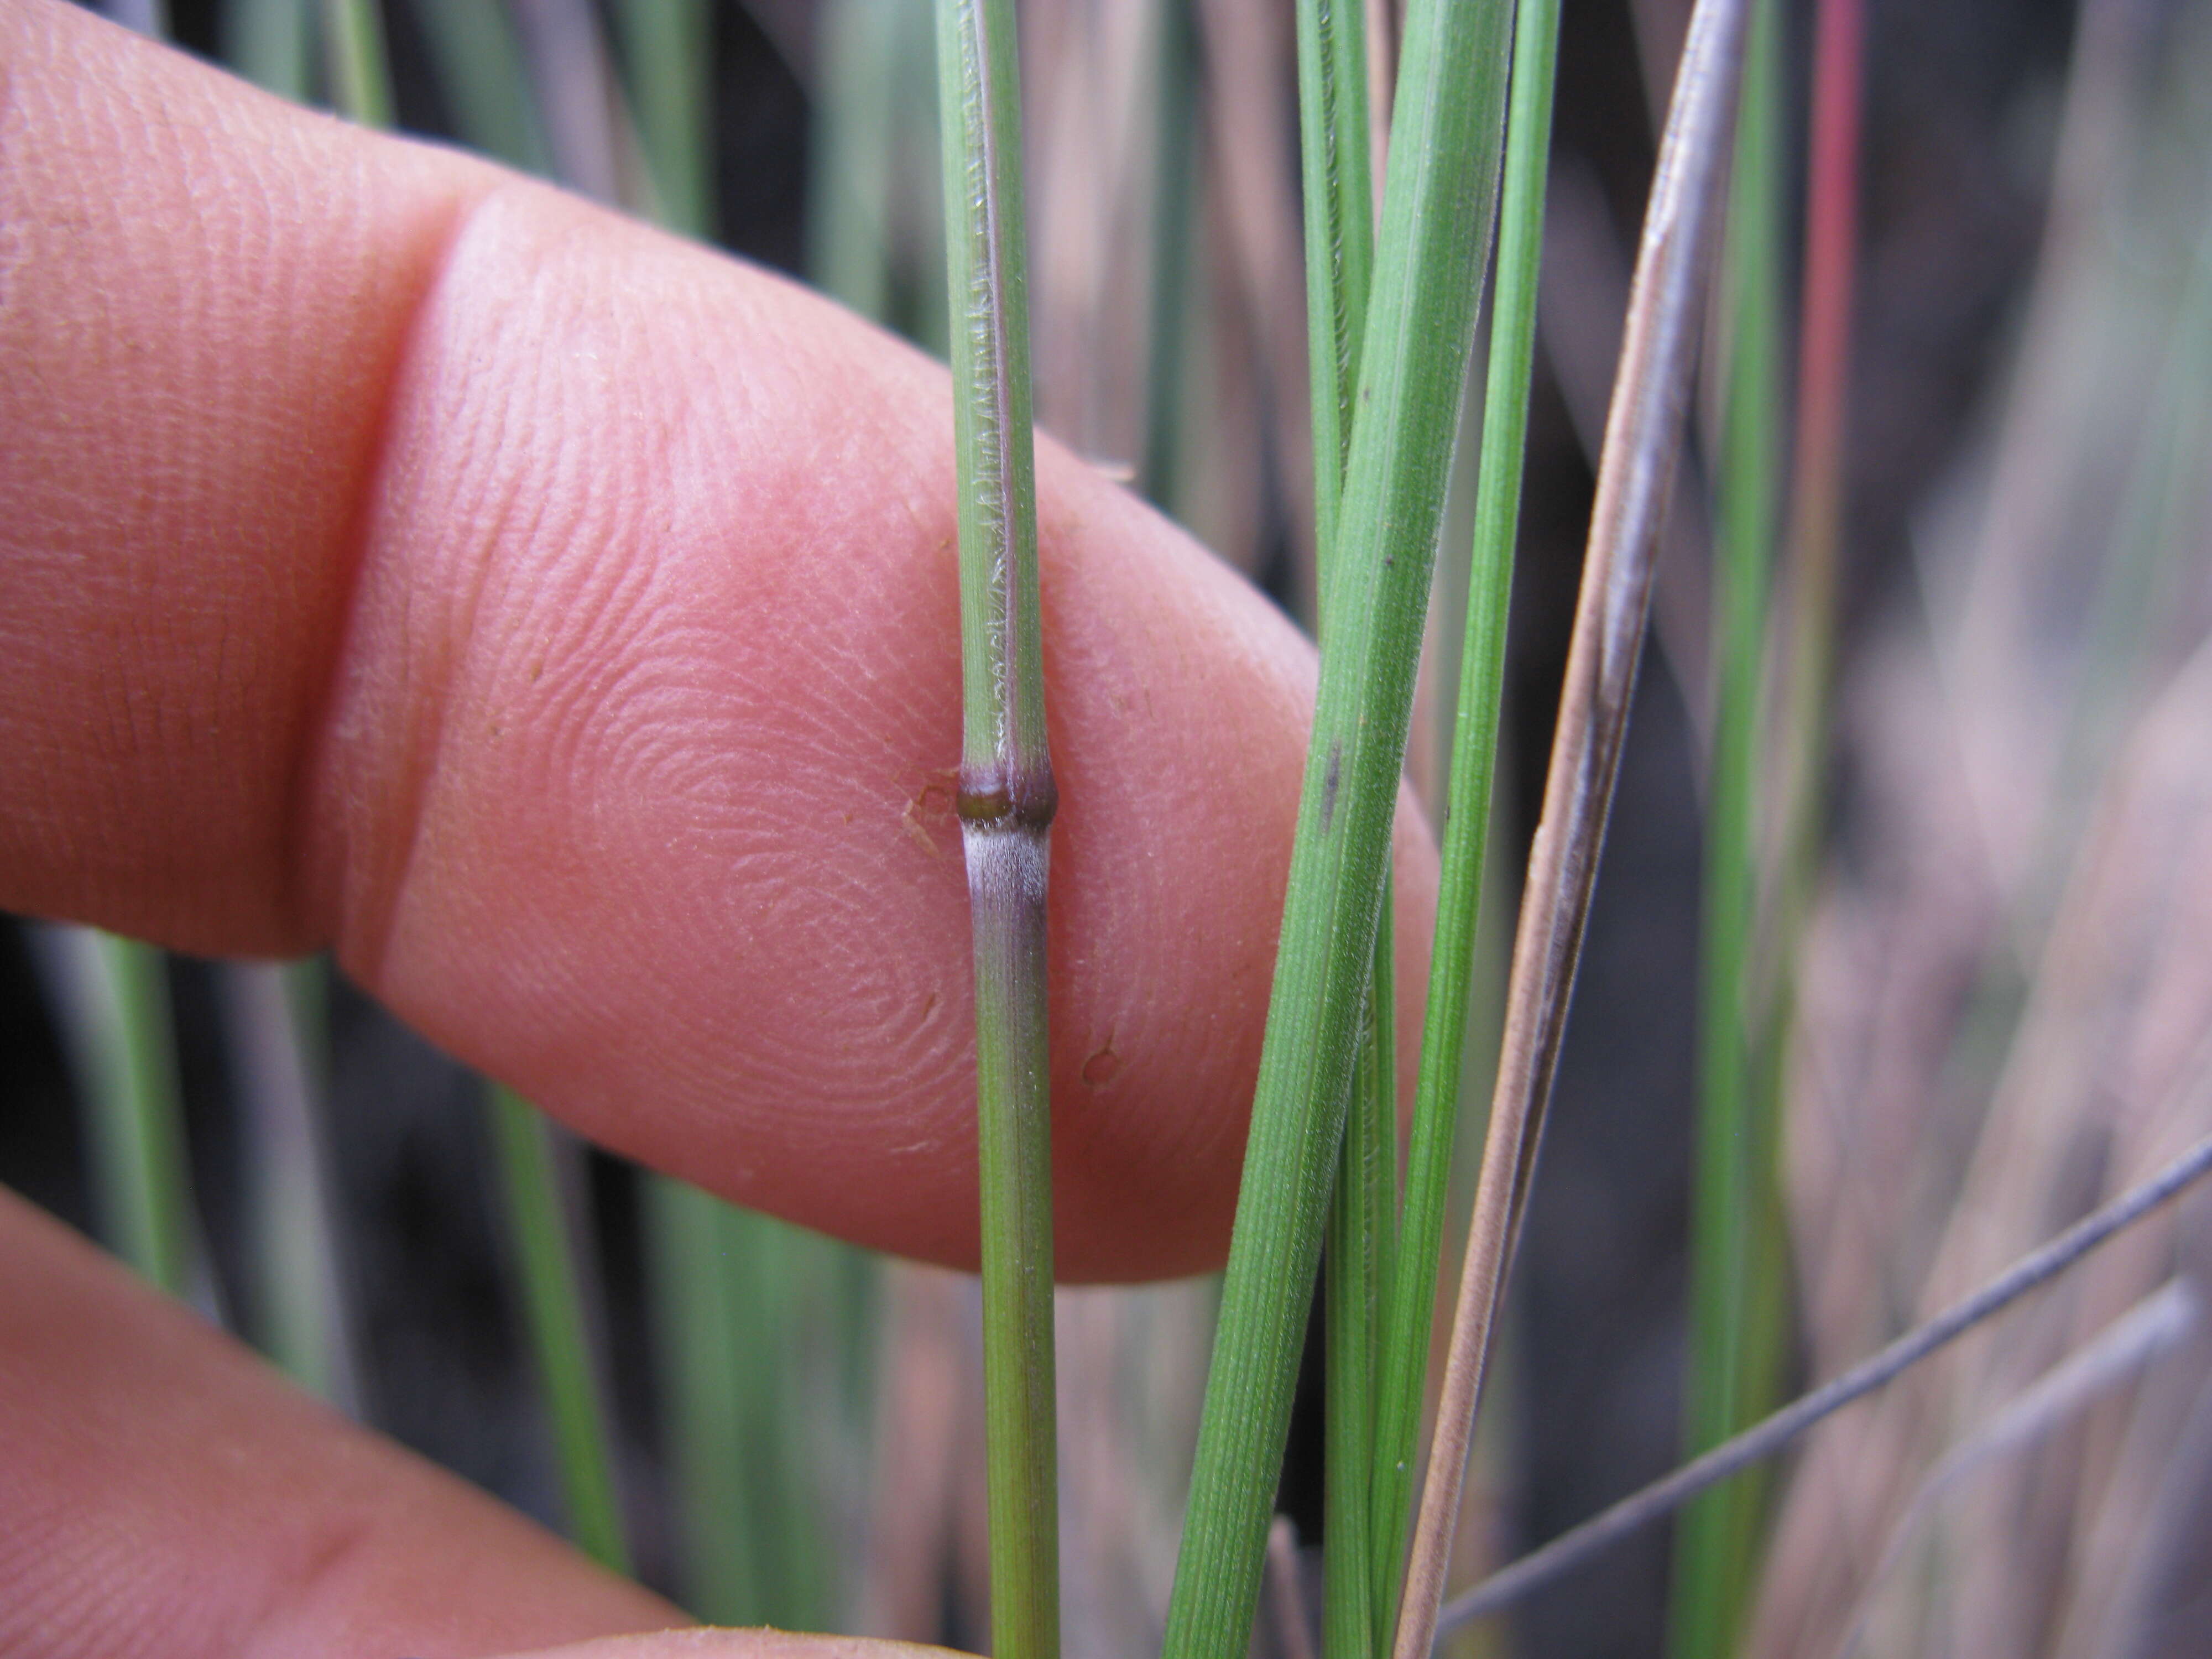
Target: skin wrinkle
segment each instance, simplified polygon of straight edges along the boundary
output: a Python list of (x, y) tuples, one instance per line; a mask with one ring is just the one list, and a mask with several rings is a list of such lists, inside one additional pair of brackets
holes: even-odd
[[(463, 649), (461, 653), (458, 653), (458, 663), (453, 670), (453, 675), (456, 675), (456, 684), (465, 681), (469, 674), (469, 664), (467, 664), (467, 653)], [(390, 965), (386, 963), (380, 978), (388, 978), (392, 974), (392, 969), (388, 969)], [(467, 703), (467, 692), (461, 692), (455, 699), (461, 703)], [(394, 906), (394, 914), (398, 916), (398, 902)], [(531, 538), (531, 540), (538, 540), (538, 538)], [(547, 527), (540, 526), (540, 531)]]
[(258, 1604), (244, 1617), (245, 1625), (226, 1645), (246, 1659), (264, 1652), (280, 1654), (299, 1650), (299, 1634), (314, 1632), (322, 1621), (321, 1608), (330, 1603), (344, 1604), (365, 1568), (373, 1569), (382, 1533), (389, 1524), (384, 1516), (349, 1506), (333, 1514), (315, 1516), (305, 1528), (284, 1571), (276, 1575)]
[(374, 506), (382, 485), (392, 422), (392, 413), (419, 329), (475, 209), (482, 204), (455, 203), (443, 230), (433, 238), (436, 249), (395, 338), (390, 370), (381, 380), (368, 464), (362, 471), (362, 483), (346, 514), (338, 608), (317, 690), (288, 767), (286, 841), (293, 854), (283, 865), (293, 913), (312, 918), (319, 933), (334, 931), (337, 918), (318, 897), (328, 884), (317, 879), (317, 807), (323, 793), (322, 761), (334, 727), (345, 658), (373, 532)]
[[(318, 770), (343, 765), (349, 690), (380, 668), (397, 668), (398, 688), (386, 702), (406, 714), (404, 753), (394, 758), (385, 789), (339, 790), (347, 805), (388, 798), (388, 823), (400, 826), (396, 839), (368, 835), (370, 846), (387, 838), (399, 849), (385, 875), (343, 856), (336, 861), (337, 902), (327, 907), (337, 920), (340, 960), (367, 985), (384, 983), (404, 893), (422, 853), (428, 826), (426, 804), (437, 785), (440, 758), (461, 714), (451, 692), (477, 622), (494, 564), (489, 551), (511, 530), (532, 542), (544, 525), (544, 497), (529, 494), (526, 479), (518, 478), (495, 495), (489, 513), (448, 513), (452, 522), (476, 528), (477, 557), (459, 559), (459, 579), (435, 582), (395, 575), (401, 606), (398, 648), (380, 661), (374, 645), (360, 642), (366, 588), (386, 575), (389, 558), (404, 557), (407, 543), (385, 523), (387, 497), (406, 495), (408, 480), (392, 476), (400, 418), (422, 357), (441, 330), (441, 307), (454, 271), (467, 263), (467, 249), (486, 219), (504, 210), (503, 191), (494, 189), (462, 208), (453, 224), (434, 275), (415, 301), (379, 428), (376, 471), (362, 494), (362, 531), (331, 679)], [(453, 461), (458, 476), (465, 480), (485, 447), (475, 440), (488, 430), (495, 459), (509, 449), (515, 423), (467, 418), (480, 387), (467, 381), (444, 429), (465, 434), (469, 441)], [(448, 595), (443, 616), (430, 617), (428, 629), (438, 648), (410, 647), (417, 636), (416, 595)], [(308, 845), (320, 841), (315, 829), (330, 821), (310, 809)], [(324, 799), (331, 793), (327, 779), (317, 776), (315, 794)], [(342, 817), (333, 828), (340, 841), (347, 840)], [(526, 406), (501, 399), (501, 409)], [(370, 731), (390, 727), (372, 719)]]

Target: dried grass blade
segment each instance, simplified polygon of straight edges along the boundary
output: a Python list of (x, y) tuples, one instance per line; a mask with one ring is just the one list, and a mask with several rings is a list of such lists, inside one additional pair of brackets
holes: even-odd
[(2174, 1278), (2140, 1301), (2081, 1347), (2054, 1365), (1988, 1420), (1948, 1449), (1923, 1479), (1894, 1524), (1873, 1571), (1868, 1575), (1850, 1625), (1836, 1648), (1834, 1659), (1845, 1659), (1859, 1649), (1882, 1587), (1905, 1559), (1908, 1549), (1950, 1492), (1979, 1470), (2039, 1443), (2076, 1419), (2108, 1391), (2133, 1378), (2197, 1330), (2203, 1314), (2199, 1294), (2187, 1278)]
[(1189, 294), (1197, 246), (1194, 222), (1198, 192), (1198, 39), (1192, 0), (1156, 0), (1155, 163), (1152, 191), (1152, 266), (1150, 283), (1143, 459), (1139, 476), (1146, 497), (1173, 515), (1177, 514), (1182, 490), (1181, 454), (1185, 434), (1182, 413), (1187, 374), (1185, 358), (1196, 331)]
[(258, 1346), (294, 1380), (351, 1416), (361, 1415), (362, 1396), (339, 1249), (327, 1125), (330, 1115), (325, 1044), (327, 968), (319, 959), (286, 963), (235, 962), (220, 965), (220, 986), (226, 1031), (253, 1140), (252, 1199), (258, 1311)]

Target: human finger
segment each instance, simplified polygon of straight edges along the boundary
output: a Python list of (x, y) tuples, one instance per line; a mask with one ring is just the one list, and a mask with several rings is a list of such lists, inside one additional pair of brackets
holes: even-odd
[(293, 1653), (431, 1659), (518, 1650), (679, 1624), (682, 1616), (656, 1596), (611, 1575), (475, 1488), (348, 1423), (295, 1391), (252, 1357), (19, 1199), (0, 1189), (0, 1652), (60, 1659), (231, 1659), (237, 1655)]
[[(0, 548), (11, 589), (0, 639), (0, 902), (214, 951), (288, 951), (331, 943), (351, 973), (433, 1038), (606, 1144), (762, 1208), (872, 1244), (964, 1266), (975, 1249), (970, 967), (951, 775), (960, 742), (950, 407), (943, 370), (800, 289), (450, 154), (380, 139), (289, 108), (54, 4), (0, 15), (0, 213), (14, 247), (0, 305)], [(1038, 475), (1048, 701), (1060, 791), (1051, 915), (1055, 1172), (1062, 1273), (1084, 1279), (1186, 1273), (1218, 1261), (1234, 1196), (1310, 714), (1311, 653), (1270, 606), (1157, 515), (1048, 442)], [(1410, 813), (1400, 860), (1402, 1006), (1417, 1014), (1432, 862)]]

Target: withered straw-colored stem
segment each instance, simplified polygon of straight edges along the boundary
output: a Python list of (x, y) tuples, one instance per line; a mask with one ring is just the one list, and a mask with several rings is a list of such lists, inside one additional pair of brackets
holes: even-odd
[(957, 465), (964, 740), (957, 797), (970, 894), (976, 998), (977, 1080), (993, 1652), (1001, 1659), (1055, 1659), (1059, 1639), (1051, 1167), (1046, 1000), (1046, 905), (1050, 824), (1057, 801), (1044, 721), (1034, 486), (1018, 64), (1012, 0), (939, 0), (937, 13)]
[(1534, 839), (1509, 988), (1506, 1027), (1441, 1399), (1395, 1645), (1395, 1659), (1425, 1659), (1432, 1644), (1490, 1336), (1534, 1170), (1625, 732), (1647, 611), (1653, 562), (1694, 375), (1707, 270), (1732, 128), (1748, 8), (1744, 0), (1700, 0), (1693, 16), (1657, 167), (1631, 301), (1540, 823)]
[(1824, 1419), (1872, 1392), (2069, 1267), (2118, 1233), (2140, 1220), (2212, 1171), (2212, 1136), (2199, 1141), (2164, 1170), (2023, 1258), (1981, 1289), (1822, 1387), (1798, 1399), (1752, 1427), (1516, 1562), (1452, 1601), (1437, 1621), (1437, 1635), (1446, 1634), (1478, 1617), (1492, 1613), (1584, 1563), (1617, 1541), (1675, 1510), (1693, 1497), (1778, 1452)]

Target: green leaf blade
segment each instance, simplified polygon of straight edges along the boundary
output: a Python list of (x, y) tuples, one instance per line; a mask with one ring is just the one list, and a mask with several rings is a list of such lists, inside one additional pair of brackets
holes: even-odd
[(1498, 3), (1444, 5), (1428, 0), (1409, 16), (1367, 325), (1334, 573), (1323, 612), (1321, 687), (1302, 793), (1275, 980), (1165, 1648), (1169, 1659), (1240, 1659), (1249, 1631), (1297, 1357), (1356, 1059), (1443, 495), (1495, 198), (1507, 12)]

